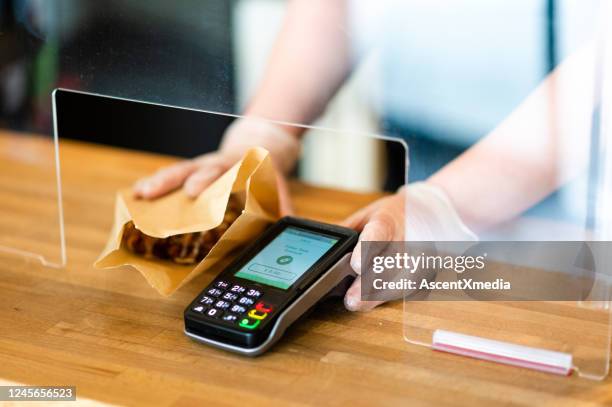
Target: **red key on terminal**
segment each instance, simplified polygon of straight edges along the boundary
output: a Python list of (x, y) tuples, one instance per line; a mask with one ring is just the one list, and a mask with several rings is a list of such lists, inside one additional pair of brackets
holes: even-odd
[(255, 309), (263, 313), (268, 313), (272, 311), (272, 306), (260, 301), (255, 305)]

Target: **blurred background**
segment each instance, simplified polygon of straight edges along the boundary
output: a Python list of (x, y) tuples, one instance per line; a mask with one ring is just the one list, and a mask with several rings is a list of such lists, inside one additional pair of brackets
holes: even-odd
[[(410, 145), (410, 180), (421, 180), (466, 149), (498, 125), (561, 60), (592, 36), (599, 0), (524, 0), (502, 1), (473, 0), (440, 2), (420, 0), (350, 0), (348, 26), (338, 27), (339, 34), (350, 38), (356, 62), (355, 71), (316, 124), (347, 131), (402, 137)], [(256, 87), (286, 9), (286, 0), (184, 0), (176, 3), (160, 0), (0, 0), (0, 127), (24, 132), (51, 133), (51, 90), (60, 87), (132, 99), (221, 112), (240, 114)], [(298, 171), (302, 179), (319, 184), (363, 190), (392, 189), (401, 183), (403, 170), (390, 182), (386, 168), (402, 165), (403, 158), (369, 137), (325, 137), (310, 134), (305, 140), (305, 154)], [(149, 143), (144, 133), (129, 138), (94, 141), (163, 153), (175, 152), (172, 137), (161, 143)], [(558, 216), (561, 199), (553, 197), (534, 210), (546, 216)], [(217, 143), (220, 134), (207, 134), (213, 144)], [(180, 155), (193, 156), (206, 151), (186, 151)]]

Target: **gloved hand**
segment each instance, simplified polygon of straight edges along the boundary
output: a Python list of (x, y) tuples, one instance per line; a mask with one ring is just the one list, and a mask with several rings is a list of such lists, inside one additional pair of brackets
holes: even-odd
[(351, 257), (351, 267), (357, 273), (357, 277), (345, 295), (345, 305), (348, 310), (355, 311), (365, 311), (370, 310), (383, 302), (379, 301), (361, 301), (361, 241), (460, 241), (477, 240), (477, 236), (464, 224), (444, 191), (433, 185), (423, 182), (410, 184), (401, 188), (393, 195), (379, 200), (360, 210), (345, 220), (342, 224), (361, 232), (358, 243)]
[(300, 154), (300, 143), (297, 137), (284, 130), (281, 126), (265, 121), (257, 119), (242, 118), (236, 120), (224, 134), (219, 150), (160, 169), (154, 174), (136, 182), (133, 189), (136, 196), (147, 199), (153, 199), (168, 193), (182, 186), (188, 195), (195, 197), (239, 160), (248, 149), (255, 146), (260, 146), (268, 150), (279, 173), (278, 181), (279, 196), (282, 214), (291, 213), (288, 188), (285, 177), (295, 164)]

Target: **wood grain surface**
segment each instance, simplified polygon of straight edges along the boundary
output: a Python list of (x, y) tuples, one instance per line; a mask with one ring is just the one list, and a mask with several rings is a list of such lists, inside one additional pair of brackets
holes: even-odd
[[(599, 382), (572, 377), (562, 377), (455, 356), (406, 343), (403, 331), (404, 312), (402, 302), (387, 304), (368, 313), (348, 313), (339, 300), (321, 304), (310, 316), (296, 325), (269, 353), (252, 360), (197, 344), (183, 335), (183, 308), (215, 276), (203, 274), (169, 298), (161, 298), (136, 271), (129, 268), (101, 271), (92, 267), (106, 240), (112, 221), (115, 190), (160, 167), (176, 161), (172, 158), (62, 140), (61, 155), (68, 263), (64, 268), (41, 267), (40, 262), (0, 251), (0, 382), (36, 385), (76, 385), (78, 399), (125, 405), (243, 405), (326, 405), (349, 406), (410, 405), (612, 405), (611, 379)], [(47, 142), (34, 137), (4, 133), (0, 137), (0, 244), (32, 250), (51, 258), (59, 256), (55, 212), (52, 156)], [(293, 183), (292, 192), (297, 215), (334, 222), (376, 199), (379, 195), (342, 192)], [(410, 311), (426, 320), (455, 322), (471, 315), (491, 313), (492, 319), (482, 318), (483, 329), (492, 330), (509, 309), (516, 323), (536, 332), (542, 319), (526, 306), (476, 308), (478, 304), (464, 303), (419, 303)], [(565, 321), (570, 336), (589, 335), (571, 318)], [(561, 322), (568, 312), (554, 309)]]

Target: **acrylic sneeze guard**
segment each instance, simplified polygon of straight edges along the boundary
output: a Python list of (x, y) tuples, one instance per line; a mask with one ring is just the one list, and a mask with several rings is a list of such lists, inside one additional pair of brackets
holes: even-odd
[(60, 167), (57, 134), (47, 136), (36, 134), (3, 131), (0, 141), (0, 256), (8, 262), (21, 261), (35, 262), (44, 266), (58, 268), (66, 265), (66, 255), (61, 193)]
[[(602, 380), (608, 375), (610, 359), (611, 277), (610, 263), (611, 234), (612, 156), (610, 151), (612, 100), (612, 39), (609, 24), (601, 24), (595, 39), (582, 50), (577, 58), (571, 55), (559, 66), (548, 96), (547, 113), (541, 123), (532, 123), (555, 137), (558, 171), (562, 172), (577, 165), (579, 150), (586, 149), (586, 162), (578, 175), (571, 179), (570, 186), (556, 193), (566, 213), (580, 213), (576, 216), (552, 219), (531, 213), (516, 218), (499, 228), (479, 233), (479, 242), (463, 242), (463, 247), (451, 242), (436, 242), (434, 252), (454, 255), (478, 254), (487, 256), (484, 271), (463, 274), (439, 272), (427, 278), (431, 281), (470, 279), (491, 281), (501, 278), (512, 283), (511, 290), (486, 291), (469, 287), (449, 294), (431, 291), (420, 297), (412, 293), (404, 297), (403, 333), (408, 346), (425, 346), (435, 350), (450, 353), (449, 357), (471, 357), (521, 368), (527, 368), (560, 375), (576, 375), (586, 379)], [(584, 109), (591, 115), (589, 120), (579, 117), (582, 109), (565, 109), (571, 105), (572, 86), (567, 83), (570, 78), (576, 85), (585, 87), (592, 95)], [(603, 7), (601, 22), (609, 21), (611, 7)]]

